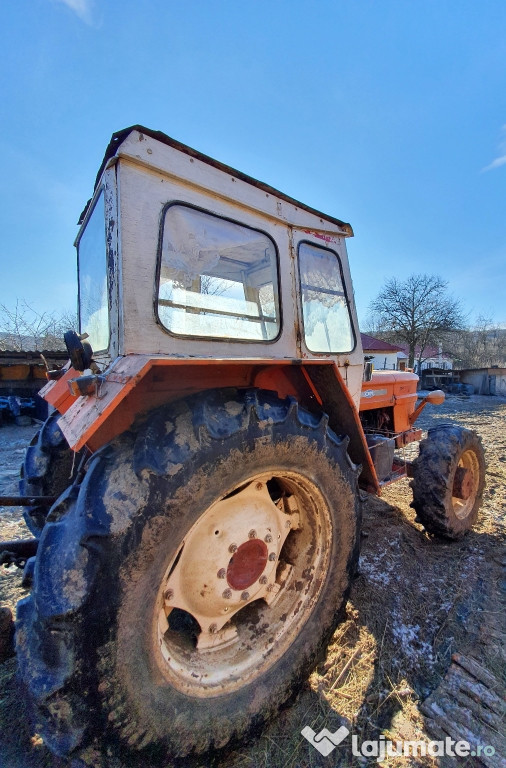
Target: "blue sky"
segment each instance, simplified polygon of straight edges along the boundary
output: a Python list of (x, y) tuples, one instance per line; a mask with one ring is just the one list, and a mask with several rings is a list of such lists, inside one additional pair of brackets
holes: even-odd
[(274, 0), (74, 0), (6, 0), (2, 6), (1, 45), (1, 261), (0, 302), (10, 305), (22, 297), (41, 310), (66, 309), (75, 306), (76, 280), (74, 241), (78, 216), (92, 191), (95, 176), (111, 133), (136, 122), (160, 130), (323, 211), (352, 223), (356, 236), (347, 243), (362, 327), (368, 306), (386, 278), (420, 272), (442, 275), (473, 319), (480, 313), (506, 324), (506, 2), (500, 0)]

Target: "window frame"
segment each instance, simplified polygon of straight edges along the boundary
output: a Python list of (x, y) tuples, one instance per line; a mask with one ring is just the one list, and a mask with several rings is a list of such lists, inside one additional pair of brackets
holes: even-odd
[[(279, 250), (276, 242), (272, 236), (264, 230), (253, 227), (243, 222), (182, 200), (173, 200), (163, 205), (160, 216), (160, 221), (157, 252), (154, 293), (154, 313), (156, 322), (164, 332), (177, 339), (190, 340), (196, 340), (217, 343), (254, 344), (274, 344), (281, 338), (283, 328), (282, 293)], [(169, 210), (175, 206), (185, 207), (224, 221), (228, 222), (265, 236), (271, 242), (274, 247), (276, 263), (276, 272), (278, 292), (279, 322), (279, 331), (275, 338), (267, 340), (263, 339), (248, 339), (232, 337), (185, 334), (176, 333), (165, 326), (159, 315), (159, 299), (160, 281), (163, 252), (163, 239), (166, 217)]]
[[(299, 285), (299, 302), (303, 341), (306, 348), (311, 354), (318, 355), (335, 355), (351, 354), (356, 350), (357, 344), (357, 337), (354, 320), (348, 295), (346, 283), (343, 272), (341, 259), (339, 255), (335, 250), (306, 239), (297, 242), (297, 269)], [(304, 320), (303, 287), (301, 268), (300, 245), (307, 245), (334, 255), (336, 259), (343, 288), (343, 294), (346, 302), (353, 342), (351, 349), (337, 352), (312, 350), (308, 345)]]
[(93, 354), (102, 354), (107, 353), (111, 345), (112, 330), (111, 325), (110, 290), (111, 289), (108, 262), (107, 226), (106, 225), (107, 218), (106, 213), (106, 192), (105, 185), (102, 183), (95, 193), (93, 202), (90, 206), (87, 212), (75, 242), (75, 246), (77, 251), (77, 304), (79, 333), (82, 334), (86, 329), (82, 329), (81, 310), (81, 293), (80, 268), (81, 264), (80, 249), (81, 240), (92, 217), (101, 196), (103, 195), (104, 205), (104, 259), (106, 280), (107, 298), (108, 341), (107, 347), (97, 350), (93, 348)]

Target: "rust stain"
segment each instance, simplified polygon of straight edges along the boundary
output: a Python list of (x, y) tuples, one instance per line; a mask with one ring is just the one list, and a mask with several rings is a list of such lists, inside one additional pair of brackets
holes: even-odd
[(312, 230), (304, 229), (303, 232), (328, 243), (336, 243), (336, 237), (328, 235)]

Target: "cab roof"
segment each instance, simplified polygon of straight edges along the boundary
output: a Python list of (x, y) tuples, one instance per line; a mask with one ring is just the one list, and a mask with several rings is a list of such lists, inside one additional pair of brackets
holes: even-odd
[[(172, 138), (160, 131), (156, 131), (137, 124), (113, 133), (107, 148), (96, 178), (94, 190), (98, 186), (103, 172), (109, 160), (115, 156), (122, 144), (132, 132), (137, 131), (203, 162), (208, 164), (289, 203), (312, 214), (322, 217), (342, 228), (344, 236), (353, 236), (353, 231), (351, 225), (311, 207), (306, 205), (270, 186), (206, 155)], [(90, 202), (89, 200), (79, 220), (80, 225), (84, 219)]]

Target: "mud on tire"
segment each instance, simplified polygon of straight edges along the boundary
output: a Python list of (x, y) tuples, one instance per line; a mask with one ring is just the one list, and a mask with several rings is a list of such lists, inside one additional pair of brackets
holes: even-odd
[[(37, 707), (39, 731), (53, 751), (61, 755), (81, 753), (94, 739), (139, 753), (148, 749), (151, 762), (220, 748), (258, 727), (278, 711), (321, 659), (343, 612), (358, 554), (359, 507), (356, 469), (346, 453), (347, 438), (338, 437), (327, 427), (327, 418), (303, 411), (292, 398), (281, 401), (271, 392), (221, 390), (197, 395), (155, 411), (135, 431), (125, 434), (93, 456), (79, 491), (72, 487), (53, 508), (39, 545), (33, 594), (19, 604), (17, 642), (22, 675)], [(237, 632), (237, 638), (214, 649), (198, 648), (202, 638), (213, 641), (212, 626), (204, 632), (206, 604), (219, 616), (222, 612), (221, 591), (233, 593), (230, 604), (244, 598), (240, 583), (258, 563), (253, 557), (242, 571), (230, 553), (227, 576), (209, 567), (209, 584), (221, 578), (219, 589), (209, 588), (199, 605), (199, 623), (187, 610), (167, 608), (169, 586), (190, 563), (205, 564), (204, 550), (213, 562), (213, 543), (229, 525), (242, 552), (275, 548), (276, 517), (293, 514), (285, 541), (274, 566), (278, 597), (269, 605), (263, 598), (245, 604), (225, 626)], [(273, 512), (273, 533), (261, 539), (262, 513)], [(259, 589), (263, 575), (248, 590)], [(257, 506), (253, 496), (257, 492), (263, 497)]]
[[(69, 447), (57, 422), (60, 416), (59, 412), (54, 412), (47, 419), (32, 440), (27, 450), (20, 472), (19, 488), (21, 495), (34, 497), (43, 496), (49, 496), (58, 497), (72, 482), (73, 467), (77, 469), (78, 461), (75, 455)], [(36, 537), (40, 537), (50, 506), (43, 504), (30, 507), (26, 507), (23, 514), (26, 524)]]
[[(411, 483), (413, 498), (411, 505), (417, 513), (417, 518), (429, 533), (449, 539), (459, 539), (469, 531), (477, 519), (483, 494), (485, 473), (485, 461), (481, 439), (474, 431), (453, 425), (441, 425), (429, 431), (426, 439), (421, 442), (419, 455), (413, 464), (413, 479)], [(469, 478), (470, 494), (467, 499), (457, 498), (457, 472), (464, 469), (471, 473)]]

